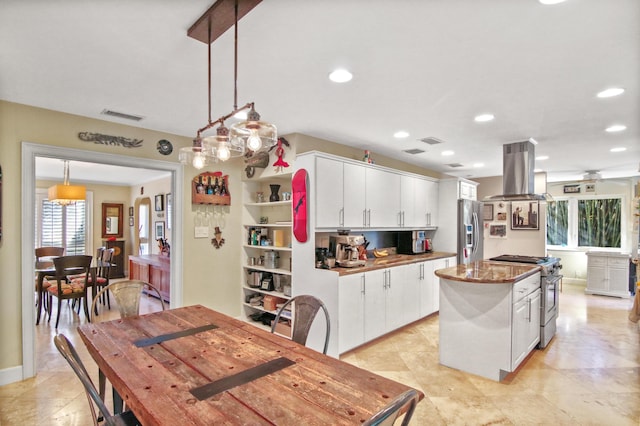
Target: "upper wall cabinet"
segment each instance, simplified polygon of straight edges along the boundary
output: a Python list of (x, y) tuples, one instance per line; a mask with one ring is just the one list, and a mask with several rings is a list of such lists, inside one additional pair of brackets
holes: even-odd
[(411, 227), (427, 227), (435, 225), (435, 215), (437, 203), (437, 182), (404, 173), (400, 171), (373, 166), (335, 157), (315, 156), (315, 227), (332, 229), (337, 228), (350, 228), (354, 229), (373, 228), (381, 229)]

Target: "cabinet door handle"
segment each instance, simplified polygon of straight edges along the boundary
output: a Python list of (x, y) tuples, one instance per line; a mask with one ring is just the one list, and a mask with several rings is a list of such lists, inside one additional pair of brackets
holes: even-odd
[(344, 226), (344, 208), (341, 208), (339, 211), (339, 222), (340, 226)]
[(400, 210), (397, 215), (397, 222), (399, 226), (402, 226), (402, 213)]
[(531, 322), (531, 308), (532, 302), (530, 298), (528, 300), (528, 322)]
[(367, 209), (363, 210), (363, 226), (366, 226), (367, 225), (366, 220), (366, 210)]
[(388, 288), (391, 288), (391, 270), (388, 270)]
[(367, 212), (368, 217), (367, 218), (367, 224), (365, 225), (370, 226), (371, 226), (370, 224), (371, 220), (370, 222), (371, 214), (371, 210), (370, 208)]
[(402, 222), (401, 224), (404, 228), (405, 224), (405, 213), (406, 212), (402, 211)]
[(365, 275), (361, 275), (361, 294), (364, 295), (366, 294)]

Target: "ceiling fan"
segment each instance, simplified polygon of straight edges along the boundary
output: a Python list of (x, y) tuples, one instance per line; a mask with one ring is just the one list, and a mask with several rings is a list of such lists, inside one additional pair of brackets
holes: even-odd
[(586, 170), (584, 175), (583, 176), (582, 182), (587, 183), (594, 183), (598, 181), (602, 180), (602, 176), (599, 170)]

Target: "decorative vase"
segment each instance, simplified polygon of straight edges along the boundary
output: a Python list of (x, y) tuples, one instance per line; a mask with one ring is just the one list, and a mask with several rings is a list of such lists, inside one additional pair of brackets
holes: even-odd
[(279, 201), (280, 199), (278, 192), (280, 188), (280, 185), (276, 184), (272, 184), (270, 185), (271, 193), (269, 197), (269, 201), (272, 202)]

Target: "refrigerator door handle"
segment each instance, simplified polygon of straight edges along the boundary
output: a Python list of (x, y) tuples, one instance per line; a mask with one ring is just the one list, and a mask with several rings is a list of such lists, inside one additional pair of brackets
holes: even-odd
[(474, 254), (477, 252), (479, 239), (479, 222), (478, 217), (476, 212), (474, 210), (473, 215), (473, 222), (474, 234), (473, 236), (474, 240), (473, 244), (472, 253)]

